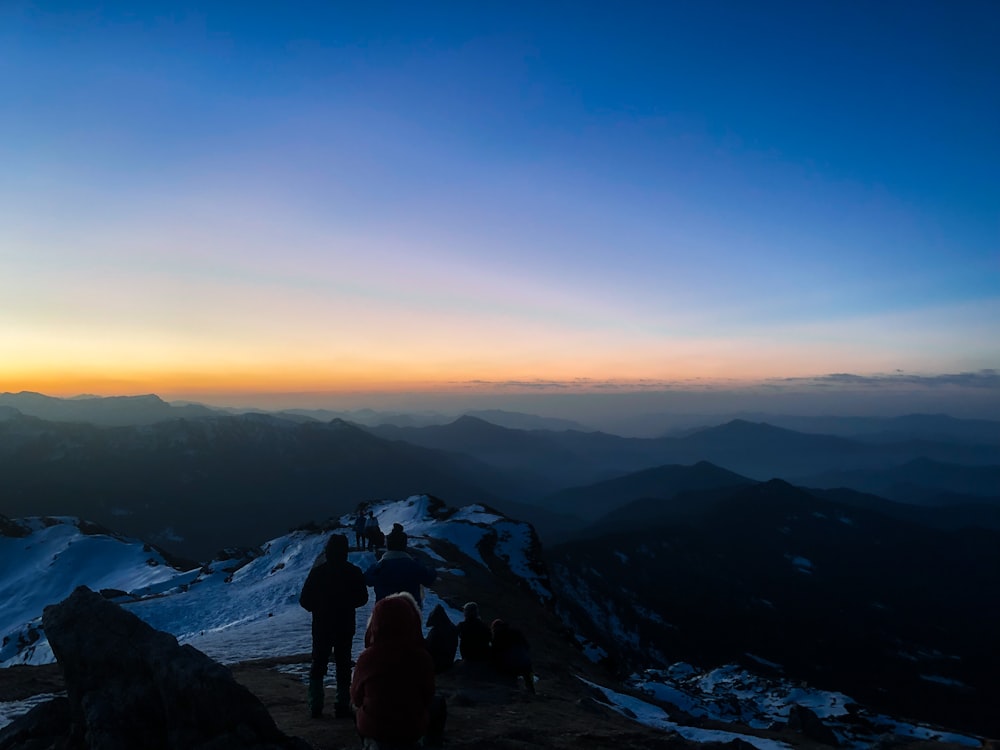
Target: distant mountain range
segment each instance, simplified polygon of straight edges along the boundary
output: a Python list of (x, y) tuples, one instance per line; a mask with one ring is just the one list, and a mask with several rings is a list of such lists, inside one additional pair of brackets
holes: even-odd
[(224, 543), (251, 546), (305, 521), (347, 513), (363, 501), (405, 495), (414, 486), (430, 493), (492, 503), (497, 499), (485, 486), (504, 490), (506, 480), (494, 470), (465, 457), (456, 457), (406, 444), (380, 440), (345, 422), (299, 423), (257, 415), (167, 421), (140, 427), (99, 427), (85, 424), (49, 422), (17, 414), (0, 420), (0, 513), (9, 516), (40, 515), (77, 515), (162, 545), (182, 556), (207, 559)]
[[(485, 503), (532, 523), (547, 543), (599, 532), (613, 522), (618, 510), (640, 500), (654, 507), (679, 496), (723, 490), (777, 477), (798, 485), (834, 492), (849, 490), (904, 503), (911, 519), (941, 526), (938, 516), (918, 513), (914, 505), (951, 506), (954, 522), (992, 527), (1000, 500), (1000, 445), (989, 428), (999, 423), (928, 416), (859, 422), (822, 418), (818, 422), (869, 430), (864, 439), (797, 432), (773, 425), (737, 420), (680, 436), (640, 439), (574, 429), (525, 429), (505, 427), (467, 414), (449, 423), (416, 427), (385, 424), (363, 427), (340, 420), (320, 421), (301, 413), (222, 414), (199, 405), (170, 405), (156, 397), (53, 399), (36, 393), (0, 394), (0, 514), (75, 514), (111, 525), (187, 556), (207, 557), (224, 539), (252, 545), (300, 522), (350, 510), (360, 502), (414, 491)], [(489, 416), (515, 423), (548, 423), (530, 415), (489, 412)], [(204, 508), (202, 522), (194, 527), (187, 511)], [(940, 426), (948, 440), (932, 440), (934, 426)], [(27, 416), (28, 412), (53, 415), (49, 418)]]
[(191, 419), (220, 415), (225, 412), (197, 404), (171, 405), (154, 395), (119, 397), (91, 397), (85, 396), (69, 399), (51, 397), (32, 392), (0, 393), (0, 409), (5, 409), (8, 414), (13, 410), (25, 415), (56, 422), (76, 422), (104, 426), (146, 425), (161, 421), (184, 418)]
[[(288, 409), (271, 411), (254, 408), (238, 409), (226, 407), (213, 407), (191, 402), (167, 402), (155, 395), (119, 397), (80, 396), (68, 399), (52, 397), (32, 392), (0, 393), (0, 409), (11, 408), (23, 414), (53, 421), (85, 422), (105, 426), (134, 426), (181, 418), (193, 419), (211, 416), (229, 416), (245, 414), (265, 414), (293, 421), (328, 421), (339, 420), (371, 427), (387, 424), (405, 427), (418, 427), (446, 424), (457, 419), (455, 415), (436, 412), (389, 412), (372, 410)], [(588, 430), (576, 421), (494, 409), (469, 411), (465, 413), (499, 426), (515, 429)]]

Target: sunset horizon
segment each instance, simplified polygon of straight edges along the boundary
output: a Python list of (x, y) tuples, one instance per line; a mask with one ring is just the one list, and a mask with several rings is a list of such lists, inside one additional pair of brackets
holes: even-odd
[(573, 8), (497, 5), (360, 8), (308, 2), (298, 9), (150, 3), (131, 9), (71, 1), (53, 11), (19, 0), (0, 7), (0, 92), (10, 112), (0, 125), (0, 391), (30, 390), (56, 396), (158, 394), (169, 400), (275, 403), (372, 403), (497, 401), (552, 394), (667, 393), (674, 409), (677, 394), (767, 395), (800, 393), (828, 410), (924, 410), (1000, 416), (1000, 163), (997, 36), (1000, 14), (994, 4), (887, 3), (878, 7), (784, 3), (755, 8), (739, 3)]

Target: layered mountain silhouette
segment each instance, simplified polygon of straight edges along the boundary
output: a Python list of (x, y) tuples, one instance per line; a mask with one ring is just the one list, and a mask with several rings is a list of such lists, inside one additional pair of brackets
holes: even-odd
[(15, 414), (0, 421), (0, 470), (4, 515), (73, 515), (88, 518), (159, 544), (188, 558), (206, 558), (224, 545), (252, 546), (308, 518), (322, 518), (351, 510), (363, 499), (406, 495), (414, 486), (439, 495), (454, 495), (483, 503), (497, 499), (485, 486), (504, 490), (506, 480), (499, 473), (466, 457), (451, 456), (403, 443), (380, 440), (345, 422), (299, 423), (258, 415), (168, 421), (140, 427), (100, 427), (84, 424), (50, 422)]
[[(810, 434), (739, 420), (674, 438), (642, 439), (575, 430), (511, 429), (468, 415), (442, 426), (361, 428), (338, 419), (323, 423), (302, 415), (288, 418), (264, 414), (219, 415), (195, 410), (197, 418), (163, 418), (179, 412), (154, 396), (123, 399), (56, 399), (24, 393), (0, 397), (0, 467), (5, 473), (1, 513), (79, 514), (150, 539), (185, 556), (205, 556), (228, 543), (255, 544), (307, 518), (340, 512), (361, 500), (419, 490), (488, 503), (535, 525), (544, 541), (564, 541), (628, 503), (779, 477), (799, 485), (883, 495), (906, 504), (953, 505), (956, 520), (992, 526), (1000, 488), (1000, 444), (914, 440), (889, 442)], [(101, 425), (69, 419), (74, 411), (104, 410)], [(39, 411), (59, 411), (59, 421), (28, 417), (10, 403)], [(984, 438), (984, 423), (973, 422), (968, 435)], [(147, 422), (122, 426), (108, 423), (141, 417)], [(961, 432), (962, 420), (947, 420), (951, 433)], [(198, 525), (189, 520), (193, 509), (202, 513)], [(915, 420), (925, 430), (927, 418)]]
[(33, 392), (0, 393), (0, 407), (27, 415), (53, 421), (87, 423), (104, 426), (124, 426), (152, 424), (160, 421), (183, 418), (192, 419), (223, 414), (225, 412), (197, 404), (171, 405), (154, 395), (119, 397), (80, 397), (72, 399), (56, 398)]

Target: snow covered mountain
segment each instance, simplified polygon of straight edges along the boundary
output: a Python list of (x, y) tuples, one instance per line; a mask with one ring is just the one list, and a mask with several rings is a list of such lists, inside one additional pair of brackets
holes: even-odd
[[(980, 738), (901, 721), (860, 708), (848, 696), (807, 688), (784, 679), (765, 679), (744, 668), (723, 665), (707, 670), (676, 662), (660, 670), (637, 670), (623, 682), (595, 665), (604, 651), (563, 627), (550, 627), (530, 613), (556, 610), (556, 598), (533, 528), (477, 504), (455, 509), (426, 495), (370, 505), (384, 530), (400, 522), (409, 534), (411, 551), (437, 570), (440, 577), (426, 596), (425, 613), (440, 602), (456, 621), (463, 601), (484, 596), (491, 585), (503, 593), (492, 605), (523, 625), (536, 645), (576, 639), (577, 657), (539, 658), (535, 668), (540, 688), (574, 676), (593, 701), (634, 720), (695, 743), (740, 741), (761, 750), (812, 746), (810, 738), (790, 729), (802, 705), (825, 720), (840, 743), (855, 748), (871, 747), (876, 737), (887, 734), (941, 743), (941, 747), (980, 747)], [(0, 519), (0, 666), (41, 665), (54, 661), (39, 620), (43, 606), (65, 598), (80, 584), (99, 591), (152, 624), (224, 663), (234, 664), (256, 659), (289, 659), (309, 652), (309, 615), (297, 605), (300, 588), (332, 529), (347, 533), (349, 514), (325, 525), (292, 531), (256, 549), (232, 549), (207, 564), (185, 569), (151, 546), (72, 518)], [(0, 702), (0, 727), (25, 711), (32, 701)], [(359, 609), (355, 654), (359, 653), (371, 604)], [(350, 560), (363, 568), (375, 561), (371, 552), (351, 551)], [(287, 668), (304, 672), (304, 663), (291, 663)]]

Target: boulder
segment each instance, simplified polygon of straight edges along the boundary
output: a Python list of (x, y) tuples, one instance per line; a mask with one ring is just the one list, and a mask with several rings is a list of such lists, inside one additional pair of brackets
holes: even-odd
[(814, 711), (805, 706), (794, 704), (790, 707), (788, 719), (788, 728), (798, 732), (804, 736), (820, 743), (832, 746), (839, 746), (839, 741), (836, 735), (830, 728), (826, 726)]
[(235, 681), (230, 670), (191, 646), (180, 646), (174, 636), (152, 628), (138, 617), (87, 588), (79, 587), (64, 601), (45, 608), (42, 621), (50, 646), (64, 674), (69, 707), (70, 730), (60, 747), (111, 750), (142, 748), (149, 750), (307, 750), (310, 746), (301, 739), (288, 737), (279, 730), (264, 706), (250, 691)]

